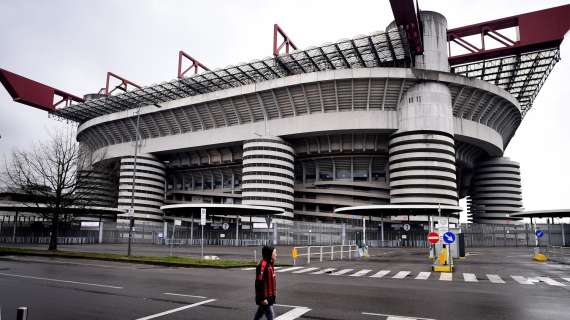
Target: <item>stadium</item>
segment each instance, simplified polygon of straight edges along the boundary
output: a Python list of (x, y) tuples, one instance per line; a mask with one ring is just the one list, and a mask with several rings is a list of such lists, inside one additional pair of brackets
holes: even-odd
[[(241, 226), (253, 233), (254, 227), (271, 214), (274, 225), (316, 226), (317, 222), (344, 233), (346, 224), (357, 227), (363, 223), (414, 221), (419, 223), (428, 222), (428, 216), (443, 214), (457, 223), (460, 199), (467, 198), (469, 217), (474, 223), (515, 225), (522, 219), (510, 216), (523, 210), (519, 162), (504, 156), (504, 152), (553, 67), (560, 58), (559, 46), (566, 31), (564, 27), (544, 26), (541, 39), (527, 36), (533, 21), (568, 15), (569, 5), (449, 30), (445, 17), (435, 12), (416, 10), (393, 2), (395, 20), (382, 31), (299, 50), (278, 25), (274, 26), (274, 56), (211, 71), (181, 50), (178, 79), (142, 87), (112, 73), (108, 74), (106, 90), (80, 98), (55, 89), (50, 94), (62, 97), (65, 106), (46, 104), (34, 98), (19, 97), (18, 84), (30, 82), (47, 87), (6, 70), (0, 69), (2, 82), (15, 100), (49, 111), (50, 115), (78, 123), (77, 140), (85, 151), (104, 157), (90, 169), (96, 173), (89, 176), (99, 187), (91, 195), (97, 207), (119, 208), (117, 225), (125, 224), (132, 218), (136, 226), (162, 229), (166, 222), (181, 219), (193, 229), (201, 208), (206, 208), (211, 224), (236, 223), (236, 240)], [(473, 51), (465, 38), (477, 35), (492, 37), (506, 46)], [(498, 31), (507, 28), (518, 28), (520, 38), (513, 41)], [(463, 53), (451, 53), (451, 44), (463, 47)], [(110, 87), (110, 80), (119, 81), (117, 88)], [(192, 63), (184, 72), (182, 61)]]

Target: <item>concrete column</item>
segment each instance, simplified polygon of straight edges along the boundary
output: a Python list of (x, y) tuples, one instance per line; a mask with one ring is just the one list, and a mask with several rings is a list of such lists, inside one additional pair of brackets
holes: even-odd
[(164, 221), (163, 224), (163, 234), (164, 244), (166, 244), (166, 239), (168, 239), (168, 225), (167, 221)]
[(470, 210), (475, 223), (512, 224), (522, 220), (521, 218), (511, 218), (510, 214), (522, 211), (522, 192), (521, 187), (520, 164), (506, 157), (499, 157), (478, 163), (471, 182), (471, 188), (470, 192), (471, 204)]
[[(137, 156), (136, 171), (137, 171), (135, 176), (134, 158), (130, 156), (121, 158), (120, 171), (118, 206), (121, 210), (128, 211), (131, 207), (133, 189), (133, 174), (135, 177), (134, 182), (134, 208), (136, 221), (145, 221), (145, 223), (156, 226), (160, 226), (162, 219), (162, 212), (160, 209), (164, 202), (166, 173), (166, 166), (154, 156), (150, 154), (142, 154)], [(126, 224), (129, 221), (123, 215), (119, 215), (117, 222)]]
[(273, 246), (278, 245), (278, 223), (277, 225), (276, 221), (273, 221)]
[[(282, 217), (292, 218), (294, 206), (294, 148), (282, 139), (277, 137), (266, 137), (268, 136), (257, 139), (247, 140), (243, 145), (242, 194), (242, 203), (248, 205), (270, 206), (273, 207), (283, 208), (285, 212)], [(282, 175), (270, 174), (276, 172)]]
[(341, 236), (341, 241), (342, 245), (345, 245), (346, 241), (346, 224), (344, 223), (342, 223)]
[(101, 244), (103, 243), (103, 238), (104, 226), (104, 222), (100, 220), (99, 223), (99, 230), (98, 239), (98, 243)]
[(238, 246), (239, 240), (239, 228), (240, 216), (237, 216), (236, 221), (236, 233), (235, 238), (236, 240), (235, 245)]

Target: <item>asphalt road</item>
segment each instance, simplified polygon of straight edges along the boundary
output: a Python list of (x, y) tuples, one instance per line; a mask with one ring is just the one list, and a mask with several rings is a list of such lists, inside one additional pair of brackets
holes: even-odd
[[(429, 273), (429, 265), (426, 259), (413, 250), (399, 249), (382, 252), (366, 261), (325, 262), (277, 273), (278, 281), (278, 319), (397, 319), (439, 319), (570, 319), (570, 269), (566, 265), (532, 263), (520, 252), (515, 252), (509, 259), (507, 249), (475, 253), (459, 264), (451, 282), (431, 272), (425, 280), (418, 280), (420, 272)], [(2, 319), (15, 319), (16, 307), (29, 306), (29, 320), (44, 319), (251, 319), (255, 311), (253, 300), (253, 271), (238, 269), (225, 270), (211, 269), (177, 268), (83, 260), (30, 257), (0, 257), (0, 304), (2, 308)], [(555, 282), (548, 283), (543, 281), (524, 284), (514, 280), (513, 275), (528, 279), (539, 276)], [(312, 274), (329, 267), (336, 272), (347, 269), (352, 269), (343, 275)], [(504, 283), (493, 283), (485, 276), (490, 273), (499, 275)], [(390, 272), (381, 278), (370, 276), (383, 270)], [(296, 273), (307, 267), (316, 268), (310, 272)], [(474, 274), (475, 278), (465, 277), (465, 273)], [(360, 271), (361, 276), (351, 276)], [(507, 266), (503, 259), (510, 261)]]

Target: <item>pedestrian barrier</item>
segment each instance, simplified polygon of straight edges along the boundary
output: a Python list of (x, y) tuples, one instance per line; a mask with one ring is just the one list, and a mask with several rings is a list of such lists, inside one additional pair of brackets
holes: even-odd
[(570, 248), (561, 246), (548, 246), (545, 250), (546, 256), (547, 256), (549, 260), (561, 263), (569, 263), (570, 265)]
[(332, 245), (330, 246), (309, 246), (295, 247), (292, 249), (292, 253), (294, 264), (295, 265), (298, 259), (302, 257), (306, 257), (306, 263), (309, 264), (311, 263), (311, 257), (315, 256), (319, 257), (319, 261), (322, 262), (323, 258), (328, 259), (330, 256), (330, 261), (333, 261), (336, 257), (342, 260), (345, 258), (351, 260), (354, 253), (358, 252), (358, 245)]

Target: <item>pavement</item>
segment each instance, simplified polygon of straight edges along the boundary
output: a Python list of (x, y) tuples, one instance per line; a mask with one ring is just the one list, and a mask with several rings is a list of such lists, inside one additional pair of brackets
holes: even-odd
[[(280, 320), (291, 319), (388, 319), (392, 320), (415, 319), (569, 319), (570, 265), (532, 262), (528, 248), (498, 248), (470, 249), (465, 260), (457, 261), (457, 271), (446, 276), (432, 272), (424, 249), (397, 249), (372, 249), (370, 258), (338, 261), (312, 261), (310, 265), (302, 263), (293, 267), (283, 267), (277, 270), (278, 292), (276, 311)], [(245, 268), (221, 270), (212, 269), (167, 267), (89, 260), (18, 256), (2, 256), (0, 260), (0, 302), (3, 319), (14, 319), (17, 306), (28, 306), (31, 319), (252, 319), (256, 308), (253, 302), (253, 270)], [(218, 247), (220, 253), (237, 249)], [(238, 248), (238, 252), (246, 253), (253, 248)]]

